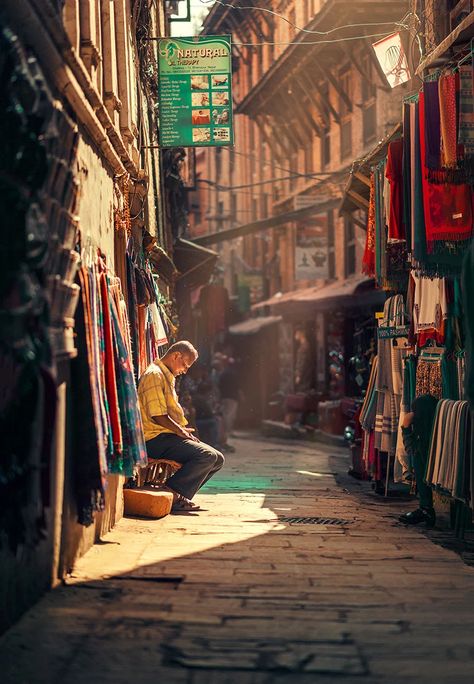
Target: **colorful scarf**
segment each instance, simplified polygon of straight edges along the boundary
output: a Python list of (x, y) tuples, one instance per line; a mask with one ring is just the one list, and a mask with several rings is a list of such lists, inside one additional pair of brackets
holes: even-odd
[(460, 80), (459, 105), (459, 125), (458, 140), (459, 144), (463, 146), (463, 156), (465, 160), (474, 157), (474, 105), (473, 82), (473, 66), (465, 64), (460, 66), (459, 72)]
[(388, 240), (405, 240), (405, 230), (403, 210), (403, 181), (402, 177), (403, 163), (403, 140), (399, 140), (393, 141), (389, 144), (386, 169), (385, 174), (390, 184), (390, 209), (388, 219)]
[(425, 108), (424, 93), (420, 93), (419, 106), (420, 145), (423, 193), (426, 239), (426, 247), (429, 254), (435, 253), (435, 243), (440, 241), (461, 242), (470, 239), (472, 232), (472, 209), (471, 188), (465, 184), (460, 185), (452, 184), (437, 184), (429, 183), (425, 169), (426, 152), (425, 148), (424, 113)]
[(366, 240), (365, 248), (362, 261), (362, 271), (370, 277), (374, 277), (375, 273), (375, 243), (376, 239), (375, 212), (375, 182), (374, 173), (371, 173), (370, 178), (370, 189), (368, 215), (367, 225)]
[(123, 438), (123, 448), (120, 457), (116, 459), (110, 468), (111, 472), (121, 474), (129, 477), (133, 475), (134, 467), (147, 465), (147, 456), (143, 433), (141, 417), (138, 406), (138, 400), (136, 386), (128, 351), (120, 325), (119, 315), (113, 300), (111, 300), (111, 314), (113, 334), (115, 372), (117, 380), (117, 388)]
[(457, 163), (457, 118), (456, 95), (456, 74), (447, 74), (440, 77), (438, 90), (439, 96), (440, 122), (442, 146), (442, 165), (447, 168), (455, 168)]
[(441, 166), (441, 140), (440, 117), (439, 90), (437, 81), (426, 81), (423, 86), (424, 100), (425, 104), (424, 111), (424, 128), (426, 156), (425, 163), (430, 172), (440, 170)]

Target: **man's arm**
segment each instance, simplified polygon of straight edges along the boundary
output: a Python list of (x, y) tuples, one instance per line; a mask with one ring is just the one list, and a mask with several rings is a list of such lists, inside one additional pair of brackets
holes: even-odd
[(157, 424), (171, 431), (178, 436), (184, 439), (190, 439), (194, 441), (199, 441), (192, 433), (194, 428), (190, 428), (181, 426), (175, 421), (167, 414), (158, 416), (152, 416), (152, 420)]

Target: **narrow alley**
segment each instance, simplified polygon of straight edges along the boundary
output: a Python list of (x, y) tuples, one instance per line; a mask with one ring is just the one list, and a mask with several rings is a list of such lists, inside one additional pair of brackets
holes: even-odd
[(454, 552), (434, 543), (421, 529), (406, 529), (396, 521), (399, 513), (414, 503), (384, 500), (372, 493), (368, 483), (346, 482), (347, 451), (304, 442), (284, 442), (240, 435), (223, 471), (196, 498), (205, 511), (152, 521), (125, 518), (78, 562), (66, 585), (51, 592), (34, 607), (0, 640), (0, 667), (2, 684), (122, 684), (129, 683), (246, 684), (332, 681), (405, 684), (471, 683), (474, 676), (473, 628), (474, 571)]

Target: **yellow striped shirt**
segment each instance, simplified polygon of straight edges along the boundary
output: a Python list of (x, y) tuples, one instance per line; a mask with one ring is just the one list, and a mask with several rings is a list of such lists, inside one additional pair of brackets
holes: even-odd
[(173, 433), (172, 431), (159, 425), (152, 420), (153, 416), (167, 415), (180, 425), (185, 426), (187, 422), (182, 408), (179, 403), (175, 388), (175, 378), (166, 365), (157, 359), (150, 364), (139, 380), (138, 395), (144, 431), (145, 441), (150, 440), (162, 433)]

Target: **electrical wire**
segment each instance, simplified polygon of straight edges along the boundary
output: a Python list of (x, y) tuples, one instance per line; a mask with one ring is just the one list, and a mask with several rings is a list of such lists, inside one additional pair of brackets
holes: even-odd
[(254, 47), (267, 45), (282, 46), (287, 46), (291, 45), (295, 47), (320, 45), (323, 44), (332, 44), (369, 38), (380, 38), (389, 37), (393, 32), (388, 33), (367, 34), (356, 36), (325, 40), (315, 41), (304, 41), (297, 43), (293, 41), (287, 42), (276, 41), (278, 42), (269, 41), (259, 42), (253, 42), (249, 43), (245, 42), (237, 42), (233, 41), (231, 45), (240, 46), (250, 46)]
[[(288, 24), (299, 32), (318, 35), (330, 35), (330, 34), (345, 28), (355, 28), (371, 26), (383, 26), (387, 25), (394, 26), (402, 26), (403, 28), (407, 28), (403, 22), (413, 13), (409, 12), (398, 22), (377, 22), (357, 23), (338, 26), (326, 31), (322, 31), (307, 29), (298, 26), (283, 15), (275, 11), (268, 8), (249, 6), (240, 6), (232, 5), (222, 0), (199, 0), (202, 4), (206, 5), (212, 2), (226, 7), (230, 10), (249, 10), (265, 12), (277, 17)], [(278, 44), (276, 43), (267, 43), (270, 44)]]
[(234, 154), (248, 158), (259, 162), (274, 169), (283, 171), (287, 173), (295, 175), (297, 177), (313, 178), (317, 181), (318, 177), (332, 175), (332, 172), (310, 173), (301, 173), (288, 168), (283, 167), (269, 161), (262, 160), (262, 158), (254, 154), (250, 153), (240, 152), (234, 149), (232, 149), (225, 147), (219, 148), (226, 151), (230, 154)]
[[(222, 185), (213, 180), (202, 178), (197, 179), (197, 181), (209, 184), (210, 186), (214, 186), (217, 190), (235, 190), (254, 187), (282, 181), (293, 180), (293, 179), (301, 177), (301, 175), (306, 176), (306, 174), (293, 174), (289, 176), (277, 177), (266, 180), (259, 181), (252, 183), (244, 184), (233, 186), (228, 186)], [(316, 177), (315, 180), (319, 180)]]

